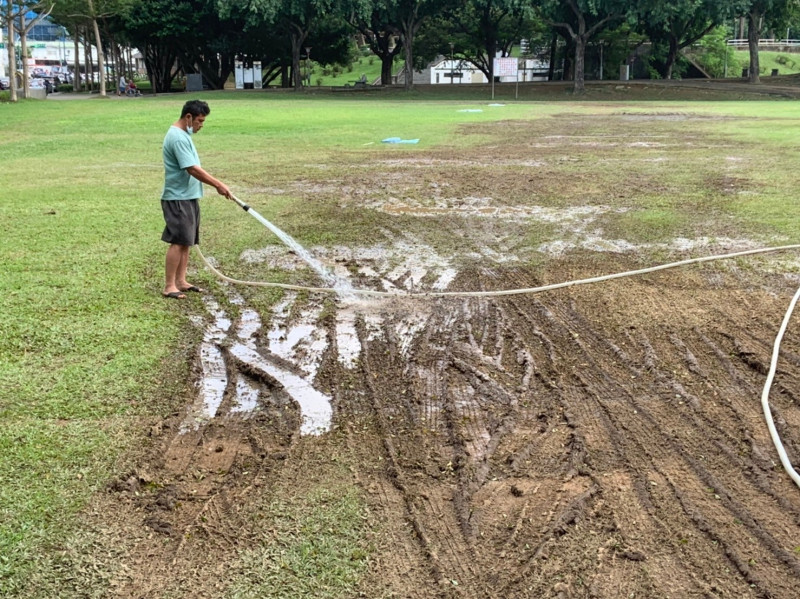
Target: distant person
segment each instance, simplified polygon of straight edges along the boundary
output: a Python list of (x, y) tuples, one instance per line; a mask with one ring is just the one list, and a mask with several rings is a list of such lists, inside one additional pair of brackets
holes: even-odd
[(130, 96), (137, 96), (141, 95), (133, 79), (129, 79), (127, 85), (127, 89), (126, 93)]
[(165, 171), (165, 181), (161, 199), (162, 210), (166, 226), (160, 239), (170, 245), (166, 252), (165, 275), (165, 285), (162, 294), (165, 298), (182, 299), (186, 297), (185, 292), (203, 292), (200, 288), (187, 281), (186, 276), (191, 246), (199, 244), (200, 209), (199, 200), (203, 195), (203, 183), (214, 187), (219, 194), (233, 201), (232, 191), (226, 185), (201, 168), (199, 158), (191, 136), (200, 131), (210, 111), (208, 103), (198, 100), (185, 102), (180, 117), (168, 130), (163, 143), (163, 159)]
[(121, 96), (126, 93), (127, 85), (127, 84), (126, 80), (124, 76), (121, 76), (119, 80), (118, 87), (118, 91), (116, 95)]

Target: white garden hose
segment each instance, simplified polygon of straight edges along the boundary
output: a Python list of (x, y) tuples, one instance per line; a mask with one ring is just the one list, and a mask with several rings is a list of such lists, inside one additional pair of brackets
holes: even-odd
[[(504, 290), (486, 291), (417, 292), (387, 291), (356, 289), (347, 289), (347, 294), (370, 296), (414, 298), (465, 297), (490, 297), (529, 294), (533, 294), (578, 285), (602, 282), (608, 280), (644, 274), (699, 263), (772, 252), (800, 249), (800, 244), (755, 249), (719, 255), (694, 258), (641, 269), (535, 287)], [(338, 294), (342, 293), (341, 289), (329, 287), (313, 287), (261, 281), (248, 281), (227, 277), (208, 261), (197, 246), (194, 246), (203, 261), (212, 272), (221, 279), (232, 284), (280, 288), (290, 290)]]
[(781, 341), (800, 295), (800, 289), (798, 289), (791, 302), (781, 325), (774, 345), (770, 367), (762, 394), (761, 400), (764, 413), (772, 440), (779, 455), (781, 463), (786, 471), (798, 487), (800, 487), (800, 477), (793, 467), (787, 455), (773, 420), (768, 399), (773, 379), (776, 372)]

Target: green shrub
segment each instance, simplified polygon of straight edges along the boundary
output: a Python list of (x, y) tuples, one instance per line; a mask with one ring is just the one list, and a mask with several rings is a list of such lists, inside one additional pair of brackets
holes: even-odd
[(73, 91), (73, 85), (71, 84), (61, 84), (57, 86), (57, 91), (60, 92), (65, 93), (63, 92), (69, 93)]
[(0, 91), (0, 102), (10, 102), (11, 98), (11, 92), (6, 90), (7, 91)]

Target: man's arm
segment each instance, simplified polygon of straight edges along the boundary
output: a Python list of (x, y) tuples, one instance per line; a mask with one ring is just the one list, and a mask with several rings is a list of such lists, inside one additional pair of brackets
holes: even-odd
[(233, 198), (229, 187), (211, 175), (199, 166), (196, 165), (186, 168), (186, 172), (196, 179), (203, 183), (214, 187), (220, 195), (224, 196), (232, 200)]

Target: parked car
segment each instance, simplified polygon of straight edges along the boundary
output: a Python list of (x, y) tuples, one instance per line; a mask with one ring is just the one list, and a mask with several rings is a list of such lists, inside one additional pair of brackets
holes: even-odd
[(9, 77), (0, 77), (0, 89), (1, 89), (5, 90), (10, 89), (10, 81)]

